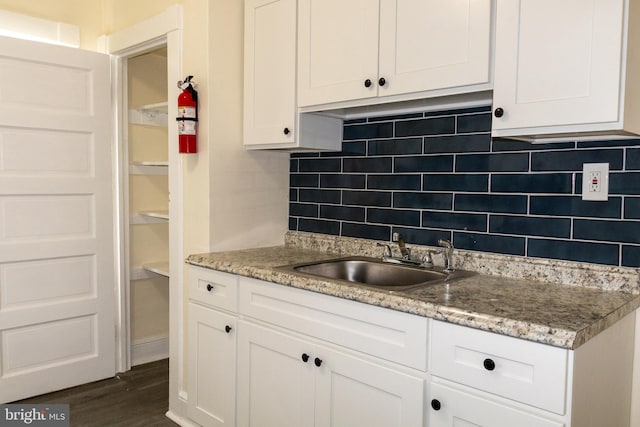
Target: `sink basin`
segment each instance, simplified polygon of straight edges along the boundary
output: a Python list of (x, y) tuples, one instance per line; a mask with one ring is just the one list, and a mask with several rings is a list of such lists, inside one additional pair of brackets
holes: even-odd
[(363, 257), (346, 257), (337, 259), (304, 264), (299, 264), (282, 267), (287, 270), (337, 280), (359, 283), (370, 286), (393, 288), (406, 287), (447, 282), (476, 274), (472, 272), (462, 271), (444, 272), (442, 268), (427, 269), (398, 264), (385, 263), (378, 259)]

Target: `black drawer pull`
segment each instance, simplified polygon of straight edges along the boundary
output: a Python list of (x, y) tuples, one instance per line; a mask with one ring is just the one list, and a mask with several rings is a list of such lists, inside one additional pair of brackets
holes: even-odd
[(483, 365), (485, 369), (489, 371), (493, 371), (494, 370), (496, 366), (494, 361), (492, 359), (488, 358), (483, 361)]
[(213, 285), (209, 284), (207, 284), (206, 288), (208, 292), (212, 292), (213, 288), (214, 288)]
[(431, 406), (435, 411), (439, 411), (441, 409), (441, 405), (440, 401), (436, 399), (432, 399), (431, 402)]

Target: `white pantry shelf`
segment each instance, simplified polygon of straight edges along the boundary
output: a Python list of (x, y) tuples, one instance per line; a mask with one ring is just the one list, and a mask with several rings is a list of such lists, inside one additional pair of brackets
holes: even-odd
[(130, 124), (166, 127), (168, 126), (168, 102), (163, 102), (161, 103), (157, 103), (144, 105), (137, 108), (129, 109), (128, 120)]
[(168, 175), (168, 171), (169, 161), (143, 161), (141, 162), (134, 162), (130, 164), (129, 169), (129, 173), (132, 175)]
[(171, 276), (170, 275), (169, 270), (169, 262), (156, 262), (152, 263), (142, 264), (143, 269), (150, 272), (167, 277)]
[(168, 210), (157, 210), (155, 211), (142, 211), (134, 213), (131, 217), (129, 223), (133, 225), (143, 224), (166, 223), (169, 219), (169, 214)]

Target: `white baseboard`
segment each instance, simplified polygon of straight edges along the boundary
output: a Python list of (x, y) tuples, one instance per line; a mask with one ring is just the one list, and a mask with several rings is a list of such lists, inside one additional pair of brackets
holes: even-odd
[(186, 418), (179, 416), (171, 411), (169, 411), (164, 415), (167, 417), (171, 420), (177, 424), (182, 427), (200, 427), (200, 425)]
[(134, 341), (132, 347), (132, 366), (143, 364), (167, 358), (169, 357), (169, 339), (168, 335), (160, 335), (149, 337)]

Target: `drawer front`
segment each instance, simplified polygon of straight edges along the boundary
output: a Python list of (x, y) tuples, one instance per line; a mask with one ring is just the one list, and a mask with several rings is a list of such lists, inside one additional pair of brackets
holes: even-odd
[(427, 318), (325, 295), (248, 278), (240, 277), (239, 282), (239, 313), (245, 315), (383, 359), (424, 371), (426, 371), (428, 322)]
[(195, 266), (189, 266), (189, 297), (190, 299), (212, 307), (223, 309), (237, 313), (237, 289), (238, 277), (235, 275), (199, 267)]
[(437, 427), (477, 426), (494, 427), (562, 427), (567, 425), (563, 422), (551, 420), (492, 401), (490, 395), (474, 394), (443, 384), (434, 381), (431, 385), (431, 391), (427, 409), (428, 427)]
[(449, 380), (563, 415), (566, 410), (566, 389), (569, 351), (563, 349), (433, 320), (431, 332), (431, 370), (432, 374)]

